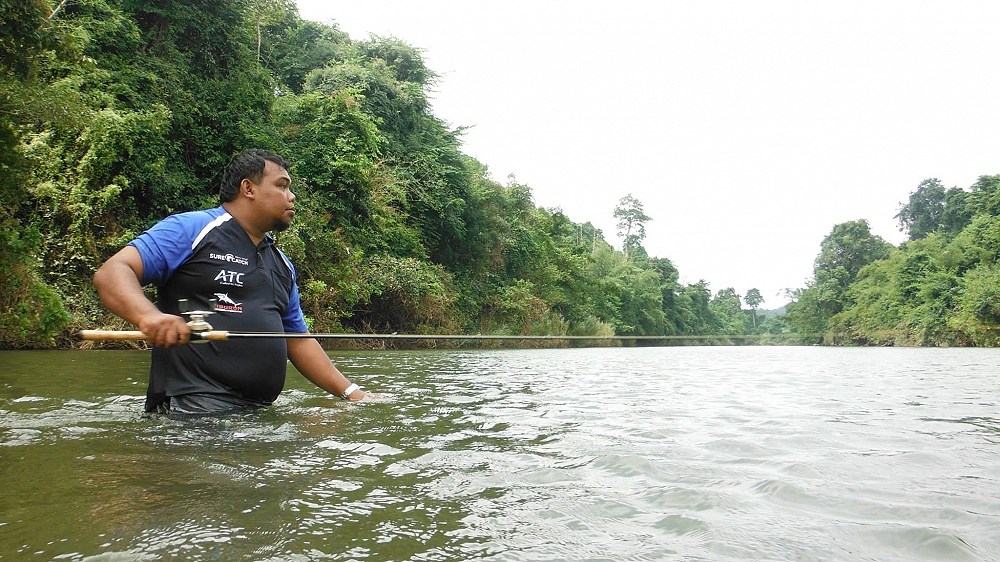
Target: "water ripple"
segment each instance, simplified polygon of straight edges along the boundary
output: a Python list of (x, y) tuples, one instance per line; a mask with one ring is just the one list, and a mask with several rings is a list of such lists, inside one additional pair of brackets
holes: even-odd
[(1000, 550), (1000, 419), (996, 402), (998, 350), (929, 350), (719, 347), (498, 351), (347, 352), (334, 356), (340, 368), (371, 389), (392, 391), (392, 402), (352, 404), (329, 398), (295, 375), (274, 407), (250, 414), (182, 420), (142, 415), (142, 354), (113, 354), (90, 365), (79, 355), (57, 368), (57, 356), (42, 355), (45, 368), (94, 385), (83, 389), (38, 379), (35, 366), (7, 368), (0, 380), (0, 458), (6, 484), (0, 488), (0, 558), (50, 560), (180, 559), (199, 560), (675, 560), (992, 560)]

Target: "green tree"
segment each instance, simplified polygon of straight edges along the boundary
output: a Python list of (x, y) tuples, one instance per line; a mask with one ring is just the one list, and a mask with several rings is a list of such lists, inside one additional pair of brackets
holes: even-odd
[(265, 30), (273, 40), (264, 44), (265, 51), (264, 60), (278, 81), (281, 87), (295, 94), (303, 94), (307, 76), (312, 71), (336, 64), (345, 58), (352, 48), (349, 35), (334, 26), (296, 19), (288, 24), (284, 22)]
[(751, 288), (744, 297), (745, 304), (750, 308), (753, 328), (757, 329), (757, 310), (764, 301), (764, 299), (760, 292), (757, 288)]
[(697, 283), (685, 285), (680, 291), (677, 297), (678, 330), (681, 335), (712, 335), (720, 333), (721, 328), (710, 306), (712, 296), (707, 281), (701, 280)]
[(931, 178), (920, 183), (916, 190), (911, 194), (907, 203), (902, 205), (899, 212), (895, 217), (899, 222), (901, 229), (908, 233), (910, 240), (919, 239), (941, 228), (944, 212), (946, 190), (942, 183), (936, 178)]
[(910, 240), (915, 240), (925, 237), (934, 232), (957, 233), (968, 224), (972, 216), (972, 211), (968, 202), (968, 192), (956, 187), (946, 190), (941, 182), (934, 177), (923, 181), (910, 196), (908, 202), (902, 205), (896, 217), (902, 230), (907, 232)]
[(722, 335), (738, 335), (745, 334), (748, 330), (748, 317), (742, 309), (740, 296), (733, 288), (729, 287), (718, 291), (709, 304), (709, 308), (713, 314), (717, 328), (715, 333)]
[(863, 267), (875, 261), (887, 258), (894, 247), (882, 238), (871, 233), (867, 220), (857, 220), (836, 225), (822, 242), (820, 252), (814, 263), (814, 274), (812, 282), (804, 289), (795, 295), (797, 300), (788, 307), (788, 323), (802, 334), (814, 334), (826, 332), (829, 320), (850, 305), (848, 290)]
[(880, 237), (872, 234), (867, 220), (857, 220), (836, 225), (828, 236), (822, 241), (820, 253), (814, 262), (814, 272), (815, 286), (820, 290), (825, 307), (833, 314), (843, 308), (846, 289), (854, 280), (863, 267), (874, 261), (887, 258), (893, 247)]
[(59, 267), (39, 258), (45, 252), (47, 226), (51, 219), (35, 202), (34, 162), (28, 153), (28, 146), (33, 143), (44, 143), (45, 135), (39, 131), (47, 125), (71, 128), (81, 121), (82, 106), (79, 94), (73, 90), (74, 79), (63, 79), (78, 67), (83, 56), (75, 38), (79, 29), (63, 23), (63, 18), (56, 19), (48, 3), (40, 0), (0, 1), (0, 173), (10, 180), (0, 184), (0, 268), (4, 273), (0, 278), (0, 348), (28, 348), (53, 346), (70, 320), (60, 288), (46, 279), (46, 273)]
[(652, 219), (645, 214), (642, 203), (630, 194), (621, 198), (612, 215), (617, 219), (618, 236), (623, 240), (623, 252), (627, 260), (632, 251), (640, 246), (646, 235), (645, 224)]
[(663, 321), (664, 329), (661, 335), (678, 335), (684, 331), (683, 326), (689, 313), (681, 308), (682, 301), (680, 295), (682, 288), (679, 282), (679, 272), (670, 259), (664, 258), (653, 258), (648, 261), (650, 267), (659, 274), (662, 307), (664, 315)]
[(975, 214), (984, 214), (994, 216), (1000, 216), (1000, 175), (983, 175), (978, 178), (975, 184), (971, 188), (971, 193), (969, 198), (969, 202), (972, 207)]
[(360, 110), (350, 90), (331, 95), (313, 93), (296, 96), (282, 96), (276, 104), (274, 122), (282, 140), (281, 151), (295, 157), (294, 171), (301, 181), (310, 186), (314, 193), (322, 197), (332, 225), (343, 226), (360, 226), (371, 214), (371, 200), (372, 181), (381, 138), (374, 119)]
[(979, 346), (1000, 346), (1000, 266), (993, 264), (985, 264), (968, 272), (964, 279), (964, 289), (958, 300), (958, 309), (950, 321), (950, 326), (967, 335), (968, 343)]
[(948, 267), (942, 258), (945, 241), (943, 233), (936, 233), (906, 244), (899, 250), (893, 251), (887, 259), (874, 262), (863, 268), (848, 292), (849, 306), (830, 321), (834, 329), (845, 333), (855, 342), (879, 345), (925, 345), (956, 341), (956, 335), (946, 324), (954, 306), (960, 281), (953, 268)]
[(947, 190), (945, 194), (944, 209), (941, 219), (941, 230), (951, 235), (957, 234), (969, 224), (974, 216), (974, 210), (971, 204), (970, 193), (958, 187), (954, 187)]
[(615, 252), (608, 247), (602, 247), (593, 255), (590, 267), (590, 274), (596, 281), (598, 290), (595, 305), (598, 318), (614, 327), (616, 333), (624, 335), (661, 335), (665, 328), (665, 317), (662, 304), (662, 278), (657, 270), (646, 267), (645, 263), (639, 263), (626, 259), (622, 253)]

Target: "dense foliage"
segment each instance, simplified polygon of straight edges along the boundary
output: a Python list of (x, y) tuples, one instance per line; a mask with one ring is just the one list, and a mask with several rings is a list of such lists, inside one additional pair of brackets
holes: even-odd
[(837, 225), (825, 239), (815, 263), (813, 281), (795, 295), (797, 300), (789, 306), (785, 322), (806, 341), (879, 345), (954, 345), (997, 346), (1000, 342), (1000, 176), (982, 176), (970, 189), (946, 188), (934, 178), (922, 181), (896, 216), (909, 239), (896, 248), (871, 233), (865, 220)]
[[(640, 203), (629, 195), (614, 213), (623, 229), (624, 252), (616, 251), (590, 223), (574, 223), (559, 210), (535, 207), (529, 186), (491, 180), (484, 165), (461, 152), (461, 132), (433, 115), (427, 96), (436, 79), (415, 48), (388, 37), (355, 42), (335, 26), (301, 20), (290, 0), (225, 0), (152, 3), (135, 0), (0, 0), (0, 168), (7, 179), (0, 191), (0, 347), (24, 348), (66, 345), (72, 332), (82, 327), (121, 327), (99, 304), (89, 279), (100, 263), (138, 233), (167, 214), (215, 205), (220, 170), (235, 151), (254, 146), (276, 150), (294, 163), (299, 212), (293, 228), (279, 236), (278, 242), (298, 265), (304, 308), (314, 330), (577, 335), (728, 335), (782, 329), (780, 323), (758, 318), (759, 291), (746, 311), (732, 288), (711, 295), (705, 282), (684, 286), (669, 259), (649, 257), (641, 245), (646, 217)], [(990, 271), (981, 271), (978, 283), (988, 284)]]

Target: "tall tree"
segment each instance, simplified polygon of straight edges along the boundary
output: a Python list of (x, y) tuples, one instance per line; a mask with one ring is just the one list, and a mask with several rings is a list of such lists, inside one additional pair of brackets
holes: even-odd
[(907, 232), (911, 241), (923, 238), (934, 232), (942, 232), (953, 235), (969, 224), (973, 215), (973, 210), (969, 200), (970, 193), (955, 187), (946, 190), (938, 178), (923, 180), (915, 191), (911, 193), (908, 202), (902, 205), (899, 212), (895, 217), (899, 222), (901, 230)]
[(651, 218), (645, 214), (642, 203), (630, 194), (620, 200), (614, 211), (613, 215), (617, 220), (618, 235), (623, 240), (623, 253), (627, 259), (631, 251), (638, 247), (646, 236), (645, 225)]
[(718, 291), (709, 304), (710, 309), (715, 317), (715, 321), (718, 327), (718, 333), (724, 335), (737, 335), (745, 333), (747, 328), (747, 317), (741, 306), (741, 298), (734, 288), (729, 287)]
[(842, 311), (849, 305), (848, 288), (856, 280), (861, 269), (873, 262), (888, 258), (894, 247), (880, 237), (871, 233), (869, 223), (864, 219), (837, 224), (824, 239), (814, 265), (814, 277), (809, 286), (797, 294), (797, 301), (788, 306), (789, 324), (804, 334), (814, 334), (825, 330), (831, 318)]
[(996, 216), (1000, 216), (1000, 175), (985, 175), (979, 177), (976, 183), (971, 186), (971, 192), (970, 201), (976, 213)]
[(941, 219), (941, 229), (946, 233), (953, 235), (962, 231), (965, 227), (969, 225), (974, 215), (974, 210), (970, 202), (970, 193), (958, 187), (952, 187), (946, 191), (945, 195), (944, 208)]
[(744, 298), (744, 302), (751, 310), (753, 327), (756, 329), (757, 325), (757, 309), (764, 301), (764, 299), (760, 292), (757, 288), (750, 288)]
[(899, 222), (901, 229), (907, 232), (911, 241), (922, 238), (935, 231), (941, 227), (944, 212), (946, 190), (942, 183), (935, 177), (921, 182), (915, 191), (911, 193), (908, 202), (902, 205), (899, 212), (895, 217)]
[(889, 256), (892, 246), (879, 236), (872, 234), (867, 220), (856, 220), (836, 225), (821, 243), (821, 250), (814, 263), (814, 274), (817, 284), (832, 282), (837, 283), (837, 296), (843, 295), (843, 290), (856, 278), (859, 271), (866, 265)]

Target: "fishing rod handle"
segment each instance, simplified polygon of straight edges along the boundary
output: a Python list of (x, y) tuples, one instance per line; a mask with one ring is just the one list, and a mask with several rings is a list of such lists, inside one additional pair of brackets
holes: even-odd
[[(130, 341), (145, 340), (149, 339), (147, 335), (140, 331), (97, 330), (80, 330), (79, 337), (84, 340), (105, 341), (109, 340), (124, 341)], [(213, 331), (196, 332), (192, 332), (191, 337), (192, 341), (200, 340), (215, 341), (223, 341), (228, 340), (230, 334), (226, 331), (212, 330)]]

